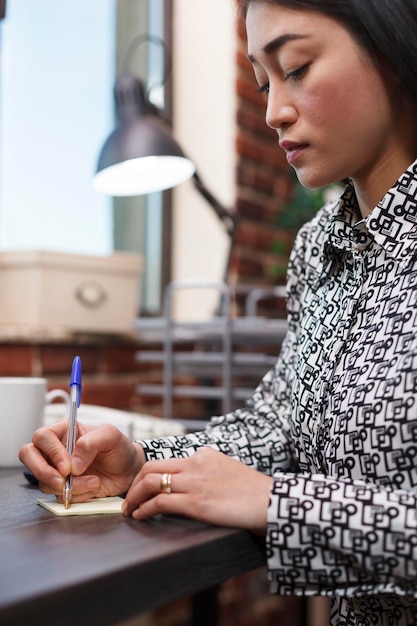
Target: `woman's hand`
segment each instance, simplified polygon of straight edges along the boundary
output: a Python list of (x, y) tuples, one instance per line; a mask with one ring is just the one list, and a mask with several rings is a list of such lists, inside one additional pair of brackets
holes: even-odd
[(45, 493), (54, 493), (61, 499), (66, 477), (71, 473), (73, 474), (73, 502), (84, 501), (91, 498), (116, 495), (126, 492), (145, 461), (145, 457), (141, 446), (132, 442), (115, 427), (108, 424), (94, 428), (78, 422), (78, 438), (75, 445), (72, 457), (69, 456), (64, 444), (68, 429), (67, 420), (56, 423), (49, 427), (44, 427), (35, 431), (31, 444), (24, 445), (19, 452), (19, 458), (32, 472), (39, 481), (39, 488)]
[[(123, 505), (123, 513), (137, 519), (144, 519), (160, 513), (180, 514), (217, 525), (243, 528), (265, 535), (268, 502), (272, 482), (272, 478), (258, 472), (238, 461), (209, 447), (203, 447), (188, 459), (171, 459), (150, 461), (145, 464), (131, 485)], [(161, 493), (161, 478), (164, 473), (171, 474), (171, 493)]]

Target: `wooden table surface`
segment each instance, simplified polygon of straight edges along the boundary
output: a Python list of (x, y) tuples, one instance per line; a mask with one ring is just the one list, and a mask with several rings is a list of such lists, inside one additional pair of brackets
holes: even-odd
[(266, 564), (263, 540), (244, 531), (215, 527), (179, 517), (163, 516), (144, 522), (135, 521), (119, 514), (76, 517), (57, 517), (36, 504), (42, 494), (25, 480), (22, 470), (1, 469), (0, 474), (0, 626), (40, 625), (62, 626), (78, 624), (91, 626), (109, 624), (164, 604), (176, 598), (196, 593), (214, 586), (229, 578)]

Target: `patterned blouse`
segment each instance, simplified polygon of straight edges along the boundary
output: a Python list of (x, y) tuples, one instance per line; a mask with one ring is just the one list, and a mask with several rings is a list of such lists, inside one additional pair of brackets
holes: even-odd
[(204, 432), (143, 442), (147, 459), (191, 456), (199, 446), (209, 445), (274, 478), (268, 512), (267, 555), (272, 591), (280, 594), (303, 595), (324, 595), (332, 597), (331, 626), (417, 625), (417, 161), (401, 177), (367, 218), (358, 220), (359, 211), (353, 187), (348, 184), (340, 198), (329, 203), (299, 233), (290, 259), (288, 275), (288, 333), (275, 367), (265, 377), (244, 407), (212, 421)]

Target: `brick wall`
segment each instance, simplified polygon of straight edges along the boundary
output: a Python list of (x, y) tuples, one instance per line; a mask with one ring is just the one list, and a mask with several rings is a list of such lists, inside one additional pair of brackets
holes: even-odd
[(122, 410), (143, 411), (142, 402), (135, 390), (142, 367), (134, 358), (140, 344), (137, 339), (102, 335), (92, 336), (74, 336), (59, 339), (21, 338), (0, 341), (0, 376), (26, 376), (47, 377), (49, 389), (62, 388), (67, 389), (72, 362), (75, 355), (81, 356), (83, 369), (83, 403), (88, 404), (100, 404)]
[[(279, 148), (276, 132), (268, 127), (265, 122), (265, 102), (263, 97), (257, 93), (257, 86), (251, 65), (246, 56), (246, 34), (244, 22), (241, 20), (237, 23), (238, 47), (236, 54), (237, 72), (237, 135), (236, 139), (237, 165), (236, 178), (237, 182), (236, 209), (239, 219), (231, 263), (230, 280), (232, 284), (267, 287), (284, 282), (289, 250), (295, 235), (279, 228), (277, 221), (280, 211), (290, 198), (293, 186), (290, 170), (283, 151)], [(283, 252), (279, 254), (273, 250), (278, 241)]]
[[(163, 416), (163, 408), (161, 396), (152, 396), (142, 395), (137, 391), (138, 384), (161, 384), (163, 379), (162, 365), (139, 362), (136, 356), (139, 351), (157, 350), (161, 348), (160, 344), (142, 344), (139, 337), (128, 335), (101, 335), (73, 334), (75, 335), (52, 339), (36, 337), (0, 338), (0, 376), (31, 376), (48, 378), (48, 390), (60, 388), (68, 389), (69, 377), (74, 356), (79, 355), (82, 361), (83, 373), (83, 404), (101, 405), (115, 409), (135, 412), (159, 417)], [(205, 414), (205, 408), (202, 401), (191, 399), (175, 399), (175, 416), (183, 418), (194, 418)], [(182, 380), (182, 384), (194, 384), (195, 379)]]

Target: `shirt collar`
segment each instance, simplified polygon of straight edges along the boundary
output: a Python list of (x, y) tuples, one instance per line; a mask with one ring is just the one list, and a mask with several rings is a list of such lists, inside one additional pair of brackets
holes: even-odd
[(359, 209), (354, 189), (351, 183), (347, 184), (337, 203), (327, 226), (324, 244), (324, 252), (329, 260), (342, 251), (357, 251), (365, 249), (374, 241), (385, 250), (386, 254), (399, 262), (407, 263), (416, 252), (417, 232), (417, 161), (415, 161), (389, 190), (367, 218), (358, 220)]

